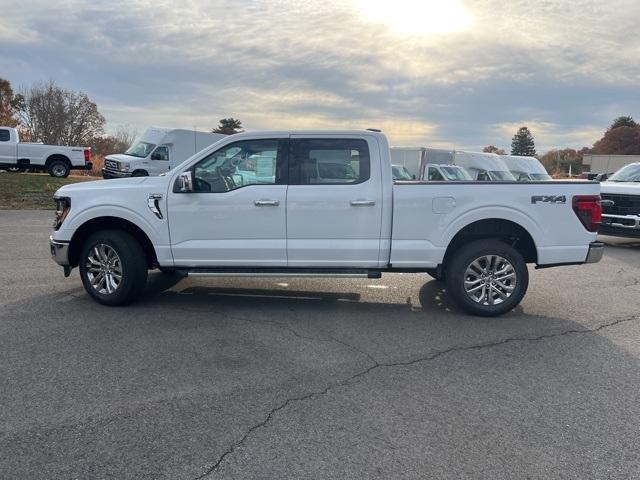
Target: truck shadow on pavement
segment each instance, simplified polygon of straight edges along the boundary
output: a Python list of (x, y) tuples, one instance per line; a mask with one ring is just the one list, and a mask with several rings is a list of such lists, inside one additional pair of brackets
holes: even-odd
[[(186, 308), (190, 305), (211, 303), (213, 298), (229, 307), (235, 306), (277, 309), (292, 303), (322, 305), (327, 311), (339, 304), (354, 303), (364, 307), (371, 306), (399, 312), (435, 312), (458, 315), (467, 315), (449, 299), (444, 283), (434, 280), (426, 282), (420, 289), (416, 297), (407, 296), (402, 303), (398, 301), (385, 303), (380, 303), (362, 299), (361, 293), (353, 292), (290, 289), (226, 287), (220, 286), (188, 285), (181, 289), (180, 284), (184, 277), (153, 274), (149, 276), (145, 297), (140, 301), (144, 304), (161, 303), (167, 307), (179, 305)], [(524, 313), (522, 308), (519, 304), (508, 316)]]

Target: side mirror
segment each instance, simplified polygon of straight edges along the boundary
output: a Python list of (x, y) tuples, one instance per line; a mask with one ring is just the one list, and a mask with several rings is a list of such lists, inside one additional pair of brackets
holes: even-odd
[(161, 155), (158, 153), (155, 152), (151, 154), (151, 160), (161, 160)]
[(414, 173), (412, 176), (413, 181), (414, 180), (416, 180), (416, 176)]
[(193, 180), (192, 171), (189, 170), (180, 174), (177, 179), (177, 187), (176, 191), (180, 193), (190, 193), (194, 191), (193, 186)]

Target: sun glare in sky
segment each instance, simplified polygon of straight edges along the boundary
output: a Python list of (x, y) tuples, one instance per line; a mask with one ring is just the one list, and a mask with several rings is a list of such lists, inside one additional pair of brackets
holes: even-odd
[(384, 24), (397, 34), (415, 35), (428, 34), (439, 34), (456, 32), (465, 30), (473, 24), (473, 18), (461, 0), (351, 0), (364, 20), (373, 23)]

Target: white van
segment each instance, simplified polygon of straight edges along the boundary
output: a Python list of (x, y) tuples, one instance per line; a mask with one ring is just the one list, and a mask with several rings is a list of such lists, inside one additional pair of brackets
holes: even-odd
[(453, 157), (453, 164), (463, 167), (471, 176), (473, 180), (480, 181), (505, 182), (516, 181), (516, 179), (502, 159), (502, 156), (492, 153), (456, 151)]
[(545, 168), (536, 157), (508, 155), (502, 155), (501, 158), (507, 166), (518, 182), (519, 181), (542, 181), (553, 180)]
[(105, 157), (105, 164), (102, 170), (103, 178), (114, 178), (148, 176), (155, 176), (167, 172), (191, 156), (212, 144), (226, 137), (226, 135), (182, 129), (174, 129), (153, 127), (148, 129), (138, 138), (134, 142), (124, 154), (113, 154)]

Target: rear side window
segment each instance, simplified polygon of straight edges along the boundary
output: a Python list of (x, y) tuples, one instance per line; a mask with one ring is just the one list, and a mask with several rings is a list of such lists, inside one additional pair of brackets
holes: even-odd
[(6, 142), (10, 140), (10, 134), (9, 130), (5, 129), (0, 129), (0, 141), (2, 142)]
[(370, 156), (367, 141), (360, 139), (292, 139), (291, 144), (289, 179), (289, 185), (300, 185), (323, 184), (327, 185), (354, 184), (365, 182), (370, 178)]

